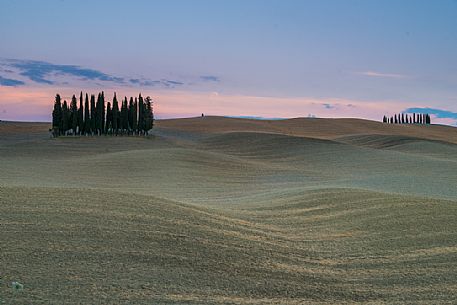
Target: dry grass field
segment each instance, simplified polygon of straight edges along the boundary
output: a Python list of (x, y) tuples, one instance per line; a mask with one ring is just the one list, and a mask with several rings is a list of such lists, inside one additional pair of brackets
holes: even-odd
[[(6, 304), (386, 304), (456, 304), (457, 298), (457, 128), (442, 126), (385, 125), (377, 122), (351, 119), (300, 119), (269, 121), (215, 117), (189, 119), (159, 120), (150, 137), (73, 137), (49, 138), (49, 124), (0, 122), (0, 272), (4, 282), (0, 294)], [(14, 281), (24, 284), (24, 291), (14, 291), (5, 285)]]

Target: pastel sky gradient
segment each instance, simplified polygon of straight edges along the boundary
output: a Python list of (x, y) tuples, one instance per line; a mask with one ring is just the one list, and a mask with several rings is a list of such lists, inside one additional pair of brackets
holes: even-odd
[(81, 90), (95, 93), (103, 89), (110, 99), (114, 90), (120, 95), (150, 95), (155, 100), (155, 113), (160, 118), (195, 116), (201, 114), (279, 118), (306, 116), (331, 117), (358, 117), (378, 120), (385, 114), (412, 110), (432, 113), (435, 122), (453, 125), (457, 123), (457, 0), (428, 1), (414, 0), (220, 0), (106, 1), (46, 0), (40, 1), (0, 0), (0, 120), (49, 121), (54, 97), (57, 91), (67, 98)]

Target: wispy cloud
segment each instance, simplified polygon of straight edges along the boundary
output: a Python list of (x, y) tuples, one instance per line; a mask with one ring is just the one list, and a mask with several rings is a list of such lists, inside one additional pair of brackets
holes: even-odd
[[(0, 85), (7, 86), (11, 86), (26, 85), (35, 83), (41, 85), (49, 86), (53, 85), (84, 86), (93, 86), (102, 87), (100, 86), (151, 87), (169, 89), (174, 89), (185, 86), (195, 86), (199, 85), (195, 80), (200, 80), (200, 84), (203, 82), (221, 82), (217, 76), (209, 75), (193, 77), (194, 82), (188, 82), (187, 80), (159, 78), (160, 79), (153, 79), (145, 77), (122, 77), (108, 74), (95, 69), (87, 68), (76, 65), (62, 65), (41, 61), (22, 59), (4, 59), (0, 58), (0, 72), (8, 73), (8, 78), (0, 78)], [(9, 77), (14, 75), (17, 80)]]
[(353, 104), (349, 103), (345, 104), (346, 103), (335, 102), (337, 103), (322, 103), (319, 105), (327, 110), (341, 110), (347, 108), (353, 108), (357, 107)]
[(22, 81), (13, 79), (5, 78), (1, 76), (0, 77), (0, 86), (11, 86), (13, 87), (22, 85), (26, 84)]
[(168, 88), (173, 88), (184, 85), (184, 83), (180, 81), (163, 79), (159, 80), (140, 79), (136, 78), (133, 78), (128, 81), (132, 84), (140, 86), (144, 86), (153, 87), (158, 86)]
[(220, 82), (220, 78), (216, 76), (210, 75), (204, 75), (200, 76), (200, 79), (206, 82)]
[(31, 60), (7, 59), (2, 63), (5, 65), (19, 70), (19, 74), (37, 83), (52, 85), (56, 82), (48, 78), (57, 75), (66, 75), (80, 78), (81, 80), (98, 81), (106, 81), (120, 84), (123, 83), (123, 78), (110, 75), (97, 70), (85, 68), (75, 65), (61, 65), (53, 64), (48, 62)]
[(404, 79), (409, 77), (408, 75), (392, 73), (384, 73), (373, 71), (364, 71), (362, 72), (356, 72), (356, 74), (362, 75), (370, 77), (387, 78), (400, 79)]

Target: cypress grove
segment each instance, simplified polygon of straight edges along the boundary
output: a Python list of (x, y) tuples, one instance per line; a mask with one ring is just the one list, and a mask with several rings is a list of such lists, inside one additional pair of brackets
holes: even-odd
[(427, 113), (419, 114), (413, 113), (412, 115), (407, 113), (402, 113), (397, 115), (396, 113), (395, 115), (388, 118), (388, 117), (384, 115), (382, 121), (382, 122), (388, 124), (407, 124), (426, 125), (430, 125), (431, 123), (431, 118), (429, 114)]
[(56, 94), (52, 116), (52, 134), (54, 137), (71, 135), (99, 136), (104, 135), (142, 135), (147, 136), (154, 125), (153, 104), (151, 97), (143, 98), (140, 93), (138, 97), (123, 98), (120, 106), (115, 92), (112, 103), (108, 101), (105, 109), (105, 99), (104, 92), (99, 93), (96, 100), (94, 95), (85, 94), (85, 99), (83, 105), (83, 93), (81, 90), (78, 108), (77, 97), (73, 95), (69, 104), (64, 100), (63, 104), (60, 94)]

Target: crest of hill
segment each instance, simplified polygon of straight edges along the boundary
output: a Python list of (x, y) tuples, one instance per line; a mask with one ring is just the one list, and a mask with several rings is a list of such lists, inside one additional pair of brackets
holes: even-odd
[(379, 122), (361, 119), (346, 118), (342, 119), (318, 118), (297, 118), (281, 120), (261, 120), (210, 116), (206, 117), (201, 117), (181, 119), (173, 119), (159, 120), (156, 125), (161, 128), (208, 134), (215, 133), (240, 132), (255, 132), (274, 133), (295, 136), (334, 140), (344, 136), (363, 135), (382, 135), (401, 136), (417, 138), (429, 140), (437, 140), (457, 144), (457, 128), (449, 126), (439, 125), (402, 125), (386, 124)]
[(0, 120), (0, 135), (17, 135), (27, 133), (27, 134), (36, 133), (48, 132), (51, 124), (46, 122), (24, 122), (8, 121), (4, 121)]
[[(155, 125), (161, 129), (206, 134), (216, 134), (232, 132), (254, 132), (273, 133), (293, 136), (350, 142), (354, 145), (358, 142), (366, 142), (366, 135), (395, 136), (397, 140), (403, 137), (419, 139), (442, 141), (457, 144), (457, 128), (449, 126), (439, 125), (404, 125), (386, 124), (379, 122), (361, 119), (301, 118), (278, 120), (262, 120), (213, 116), (186, 118), (157, 120)], [(20, 122), (0, 121), (0, 135), (10, 137), (16, 136), (48, 133), (51, 123)], [(362, 139), (357, 140), (360, 135)], [(352, 138), (343, 138), (349, 136)]]

